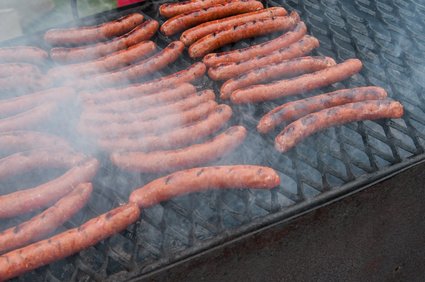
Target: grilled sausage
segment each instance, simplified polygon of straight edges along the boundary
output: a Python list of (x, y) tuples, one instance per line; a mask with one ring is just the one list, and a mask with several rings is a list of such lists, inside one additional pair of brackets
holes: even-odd
[(287, 78), (297, 76), (301, 74), (309, 73), (323, 69), (337, 64), (332, 58), (326, 57), (303, 57), (285, 61), (275, 64), (266, 66), (252, 70), (243, 74), (238, 77), (228, 80), (221, 86), (220, 93), (220, 99), (228, 99), (233, 91), (247, 87), (256, 84), (262, 83), (283, 77)]
[(197, 26), (184, 31), (180, 37), (180, 41), (181, 41), (187, 46), (189, 46), (198, 40), (207, 35), (216, 32), (220, 31), (238, 24), (246, 23), (251, 21), (287, 15), (287, 11), (282, 7), (272, 7), (270, 8), (242, 14), (217, 20), (211, 21), (201, 24)]
[(271, 189), (280, 185), (280, 178), (276, 171), (268, 167), (249, 165), (234, 165), (226, 166), (202, 167), (179, 171), (164, 177), (159, 178), (132, 192), (129, 198), (130, 202), (137, 203), (139, 207), (146, 208), (178, 196), (194, 192), (204, 191), (210, 189), (229, 189), (233, 188), (240, 189)]
[(32, 74), (41, 75), (41, 71), (40, 70), (36, 65), (25, 63), (3, 63), (1, 64), (0, 65), (0, 77), (14, 76), (18, 76), (25, 75), (27, 76)]
[(248, 71), (258, 68), (263, 67), (280, 62), (284, 60), (292, 59), (306, 55), (319, 46), (319, 42), (316, 38), (306, 35), (300, 40), (294, 43), (287, 47), (273, 52), (267, 55), (263, 56), (256, 57), (249, 60), (240, 62), (224, 63), (219, 65), (215, 67), (211, 67), (208, 71), (209, 77), (214, 80), (226, 80), (240, 75)]
[(50, 49), (50, 56), (53, 61), (62, 64), (78, 63), (98, 59), (121, 50), (126, 49), (143, 41), (149, 40), (156, 32), (159, 27), (159, 23), (154, 20), (147, 20), (126, 34), (120, 37), (112, 39), (112, 40), (91, 45), (70, 48), (62, 47), (58, 47)]
[(209, 67), (213, 67), (225, 63), (235, 63), (244, 61), (249, 60), (255, 57), (268, 55), (273, 52), (287, 47), (294, 43), (298, 41), (305, 35), (307, 31), (307, 27), (303, 22), (299, 22), (292, 31), (289, 31), (278, 37), (269, 41), (242, 49), (238, 49), (230, 51), (218, 53), (212, 53), (208, 54), (203, 58), (203, 62)]
[(226, 131), (203, 143), (192, 145), (188, 147), (169, 151), (159, 151), (147, 153), (142, 152), (114, 153), (111, 156), (111, 162), (122, 169), (147, 173), (158, 173), (176, 171), (176, 170), (190, 168), (212, 162), (228, 154), (240, 146), (245, 139), (247, 134), (246, 129), (241, 126), (235, 126), (226, 130)]
[(0, 48), (0, 63), (28, 63), (38, 65), (44, 65), (48, 57), (47, 52), (39, 48), (30, 46), (15, 46), (13, 47), (8, 47)]
[(137, 205), (131, 203), (119, 207), (92, 219), (77, 228), (72, 229), (56, 235), (48, 239), (35, 243), (0, 256), (0, 278), (7, 279), (18, 276), (26, 272), (47, 264), (64, 258), (96, 244), (102, 240), (111, 236), (123, 230), (129, 225), (135, 222), (140, 217), (140, 211)]
[(342, 81), (359, 72), (362, 67), (361, 61), (357, 59), (350, 59), (341, 63), (319, 71), (290, 79), (277, 81), (269, 84), (252, 86), (241, 90), (234, 91), (231, 95), (231, 101), (236, 104), (261, 102), (281, 98), (286, 96), (295, 95), (330, 85), (336, 82)]
[(383, 100), (374, 100), (351, 103), (339, 106), (329, 108), (304, 116), (290, 124), (275, 138), (275, 148), (280, 152), (286, 152), (295, 146), (305, 138), (321, 130), (334, 126), (340, 125), (351, 122), (365, 120), (371, 120), (385, 118), (400, 118), (403, 114), (403, 106), (398, 102), (388, 99)]
[(140, 13), (133, 13), (112, 21), (95, 26), (77, 27), (61, 29), (52, 29), (46, 32), (43, 39), (48, 43), (55, 46), (80, 45), (102, 41), (118, 36), (122, 35), (130, 31), (140, 24), (141, 24), (144, 18)]
[(52, 206), (33, 218), (14, 227), (12, 227), (0, 233), (0, 254), (26, 245), (29, 243), (35, 242), (43, 238), (67, 221), (81, 209), (85, 206), (92, 192), (92, 187), (91, 183), (84, 183), (77, 186), (75, 189), (58, 201)]
[(64, 196), (81, 183), (90, 182), (97, 172), (99, 165), (98, 161), (95, 159), (87, 159), (69, 170), (64, 174), (59, 177), (48, 182), (29, 189), (19, 191), (5, 195), (0, 195), (0, 218), (8, 218), (33, 211), (40, 208), (48, 206), (53, 202)]
[(361, 87), (357, 88), (340, 90), (295, 101), (284, 104), (270, 111), (262, 117), (257, 126), (257, 130), (261, 133), (266, 133), (272, 131), (280, 124), (287, 122), (291, 122), (308, 114), (328, 108), (350, 103), (371, 100), (385, 99), (387, 95), (386, 91), (379, 87)]
[(141, 138), (135, 137), (105, 138), (100, 138), (98, 141), (98, 145), (102, 148), (108, 151), (118, 151), (122, 150), (129, 151), (147, 151), (173, 149), (185, 146), (196, 142), (217, 131), (225, 125), (232, 116), (232, 111), (230, 107), (226, 105), (219, 105), (213, 112), (208, 115), (206, 119), (197, 122), (182, 128), (178, 128), (164, 134), (158, 135), (145, 136)]
[(28, 74), (20, 75), (12, 74), (8, 76), (0, 77), (0, 92), (2, 97), (12, 97), (20, 95), (24, 95), (30, 93), (43, 90), (50, 87), (50, 82), (47, 78), (42, 75), (35, 73), (32, 74)]
[(235, 25), (232, 27), (207, 35), (190, 46), (188, 51), (191, 58), (196, 58), (202, 57), (216, 49), (228, 44), (242, 40), (274, 32), (292, 29), (300, 20), (299, 16), (296, 12), (292, 12), (288, 17), (275, 17), (252, 21)]
[(169, 3), (163, 4), (159, 7), (159, 11), (162, 16), (168, 18), (174, 17), (174, 16), (188, 12), (205, 8), (215, 5), (225, 3), (229, 1), (230, 0), (201, 0), (203, 1), (191, 0), (193, 1), (188, 1), (173, 3)]
[(223, 18), (234, 15), (258, 10), (263, 8), (263, 4), (261, 2), (252, 0), (231, 0), (231, 1), (224, 3), (211, 6), (201, 9), (192, 11), (175, 16), (168, 20), (162, 25), (160, 29), (163, 34), (167, 36), (173, 35), (179, 32), (202, 23), (217, 19)]

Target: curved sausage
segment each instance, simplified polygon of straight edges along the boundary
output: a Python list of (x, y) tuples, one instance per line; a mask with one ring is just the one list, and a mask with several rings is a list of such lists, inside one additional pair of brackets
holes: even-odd
[(223, 3), (226, 3), (230, 0), (201, 0), (203, 1), (191, 0), (193, 1), (188, 1), (173, 3), (167, 3), (163, 4), (159, 7), (159, 11), (162, 16), (168, 18), (174, 17), (174, 16), (188, 12), (205, 8), (215, 5)]
[(0, 218), (8, 218), (34, 211), (34, 210), (48, 206), (52, 203), (65, 195), (75, 188), (79, 183), (90, 182), (97, 172), (100, 163), (95, 159), (90, 158), (84, 161), (69, 170), (64, 174), (59, 177), (48, 182), (29, 189), (23, 190), (0, 196)]
[(147, 20), (129, 32), (121, 37), (115, 38), (109, 41), (98, 43), (91, 45), (70, 48), (62, 47), (58, 47), (50, 49), (50, 56), (52, 60), (58, 63), (63, 64), (79, 63), (97, 59), (118, 51), (128, 48), (140, 42), (148, 40), (155, 34), (159, 27), (159, 23), (154, 20)]
[(282, 7), (273, 7), (264, 9), (248, 13), (244, 13), (239, 15), (228, 17), (222, 19), (206, 22), (184, 31), (180, 37), (180, 41), (181, 41), (187, 46), (189, 46), (198, 40), (207, 35), (216, 32), (220, 31), (238, 24), (246, 23), (251, 21), (287, 15), (287, 11)]
[(247, 134), (246, 129), (242, 126), (235, 126), (228, 129), (224, 132), (205, 142), (200, 144), (195, 144), (181, 149), (166, 151), (157, 151), (148, 153), (140, 152), (116, 153), (111, 154), (111, 162), (122, 169), (147, 173), (158, 173), (174, 171), (194, 167), (215, 161), (235, 150), (239, 146), (243, 143)]
[(136, 204), (129, 203), (114, 209), (106, 213), (92, 219), (77, 228), (71, 229), (56, 235), (50, 238), (13, 251), (0, 256), (0, 276), (3, 279), (9, 279), (20, 275), (24, 273), (50, 263), (74, 254), (95, 244), (123, 230), (129, 225), (135, 222), (140, 217), (140, 211)]
[(214, 33), (207, 35), (190, 46), (188, 52), (191, 58), (197, 58), (202, 57), (216, 49), (228, 44), (242, 40), (275, 32), (292, 29), (300, 20), (299, 16), (296, 12), (292, 12), (288, 17), (275, 17), (252, 21), (250, 22), (238, 24)]
[(255, 57), (245, 61), (240, 62), (224, 63), (219, 65), (215, 67), (211, 67), (208, 71), (208, 75), (211, 79), (216, 80), (226, 80), (240, 75), (248, 71), (258, 68), (263, 67), (283, 61), (303, 56), (309, 53), (316, 48), (319, 47), (319, 41), (315, 38), (311, 36), (306, 35), (300, 40), (283, 49), (280, 49), (264, 56)]
[(0, 63), (28, 63), (38, 65), (44, 65), (48, 57), (47, 52), (42, 49), (36, 47), (28, 46), (16, 46), (12, 47), (8, 47), (0, 48)]
[(60, 29), (52, 29), (46, 32), (44, 36), (44, 40), (51, 45), (57, 45), (61, 46), (72, 45), (80, 45), (102, 41), (125, 34), (140, 24), (141, 24), (144, 18), (140, 13), (133, 13), (115, 20), (95, 26), (76, 27)]
[(292, 59), (275, 64), (266, 66), (252, 70), (243, 74), (238, 77), (228, 80), (221, 86), (220, 93), (220, 99), (229, 99), (232, 92), (239, 89), (245, 88), (245, 87), (265, 82), (284, 77), (294, 77), (302, 74), (314, 72), (337, 64), (331, 57), (302, 57), (300, 58)]
[(267, 133), (275, 129), (280, 124), (293, 121), (306, 115), (315, 112), (328, 108), (350, 103), (371, 100), (385, 99), (387, 95), (386, 91), (379, 87), (372, 87), (362, 87), (350, 89), (345, 89), (332, 92), (307, 98), (287, 103), (284, 104), (270, 111), (262, 117), (257, 126), (257, 130), (261, 133)]
[(250, 0), (233, 0), (221, 4), (217, 4), (201, 9), (192, 11), (175, 16), (163, 23), (160, 29), (163, 34), (167, 36), (173, 35), (179, 32), (202, 23), (217, 19), (223, 18), (234, 15), (258, 10), (264, 7), (262, 3), (258, 1)]
[(261, 102), (281, 98), (287, 96), (300, 94), (319, 88), (327, 86), (346, 79), (360, 71), (362, 67), (361, 61), (357, 59), (350, 59), (341, 63), (319, 71), (290, 79), (282, 80), (268, 84), (252, 86), (241, 90), (234, 91), (231, 95), (231, 101), (236, 104)]
[(374, 100), (352, 103), (347, 104), (326, 109), (313, 113), (307, 115), (295, 121), (287, 126), (275, 139), (275, 148), (280, 152), (286, 152), (295, 146), (305, 138), (321, 130), (334, 126), (340, 125), (351, 122), (365, 120), (371, 120), (385, 118), (399, 118), (404, 114), (403, 106), (398, 102), (388, 99), (383, 100)]
[(11, 76), (31, 75), (33, 74), (41, 76), (41, 72), (39, 68), (35, 65), (27, 63), (1, 63), (0, 66), (0, 77)]
[(280, 178), (276, 171), (269, 167), (250, 165), (232, 165), (226, 166), (202, 167), (179, 171), (161, 178), (159, 178), (132, 192), (129, 198), (129, 202), (137, 203), (140, 208), (147, 208), (162, 202), (178, 196), (194, 192), (204, 191), (210, 189), (271, 189), (280, 185)]
[(92, 192), (92, 187), (91, 183), (84, 183), (79, 185), (73, 190), (58, 201), (51, 207), (27, 221), (3, 231), (0, 234), (0, 254), (26, 245), (29, 243), (36, 242), (52, 232), (58, 227), (67, 221), (81, 209), (85, 206)]

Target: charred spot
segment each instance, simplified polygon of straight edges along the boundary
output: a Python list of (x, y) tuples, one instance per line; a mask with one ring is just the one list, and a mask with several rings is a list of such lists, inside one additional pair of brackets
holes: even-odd
[(239, 129), (238, 127), (233, 127), (231, 128), (224, 133), (227, 135), (232, 135), (240, 130)]
[(295, 129), (295, 126), (291, 125), (290, 125), (285, 129), (284, 133), (287, 134), (292, 134)]
[(214, 37), (216, 37), (217, 33), (215, 32), (211, 35)]
[(200, 177), (199, 176), (204, 172), (204, 169), (203, 168), (199, 170), (196, 174), (196, 176)]
[(224, 108), (222, 107), (218, 107), (216, 110), (217, 113), (219, 113), (223, 112)]
[(111, 212), (108, 212), (107, 214), (106, 212), (105, 219), (108, 220), (111, 218), (113, 217), (111, 216), (115, 215)]
[[(41, 217), (42, 218), (44, 219), (46, 217), (46, 213), (43, 213)], [(81, 192), (80, 193), (81, 195)]]
[(48, 241), (49, 244), (53, 243), (52, 242), (51, 238), (49, 238)]
[(77, 230), (79, 232), (83, 231), (84, 230), (84, 226), (79, 226)]
[(254, 24), (256, 24), (257, 20), (255, 20), (251, 22)]
[(233, 30), (236, 30), (237, 28), (237, 26), (235, 24), (233, 27)]
[(317, 121), (317, 116), (315, 115), (309, 115), (301, 119), (301, 123), (305, 126), (306, 126), (313, 123)]
[(18, 225), (13, 229), (13, 233), (17, 234), (18, 233), (19, 233), (21, 229), (20, 226), (21, 225)]
[(174, 42), (173, 42), (167, 47), (172, 48), (176, 48), (177, 46), (178, 45)]
[(257, 175), (261, 175), (263, 171), (262, 167), (261, 169), (260, 167), (257, 171)]
[(173, 177), (172, 175), (167, 177), (166, 177), (164, 181), (165, 184), (169, 184), (169, 183)]

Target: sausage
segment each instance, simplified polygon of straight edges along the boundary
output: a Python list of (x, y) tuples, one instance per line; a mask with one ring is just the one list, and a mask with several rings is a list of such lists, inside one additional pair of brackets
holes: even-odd
[(69, 48), (65, 47), (57, 47), (50, 50), (50, 58), (57, 63), (64, 64), (78, 63), (98, 59), (100, 58), (121, 50), (126, 49), (143, 41), (149, 40), (156, 32), (159, 27), (159, 23), (154, 20), (147, 20), (142, 23), (126, 34), (108, 41), (85, 46), (73, 47)]
[(235, 126), (226, 130), (226, 131), (203, 143), (189, 146), (181, 149), (166, 151), (157, 151), (148, 153), (140, 152), (116, 153), (111, 153), (111, 162), (122, 169), (146, 173), (156, 173), (169, 172), (194, 167), (215, 161), (235, 150), (245, 140), (247, 133), (246, 129), (242, 126)]
[(228, 80), (221, 86), (220, 93), (220, 99), (228, 99), (233, 91), (257, 84), (284, 77), (294, 77), (302, 74), (314, 72), (337, 64), (332, 58), (326, 57), (302, 57), (299, 58), (283, 61), (279, 63), (258, 68), (252, 70), (243, 74), (238, 77)]
[(199, 120), (204, 117), (217, 107), (217, 103), (210, 100), (186, 111), (174, 114), (163, 116), (159, 116), (158, 118), (145, 121), (141, 121), (138, 119), (121, 122), (110, 122), (94, 124), (85, 122), (85, 121), (79, 123), (78, 128), (79, 131), (91, 135), (104, 137), (109, 136), (117, 137), (125, 135), (145, 135), (162, 133), (175, 127), (182, 127)]
[(29, 243), (35, 242), (43, 238), (67, 221), (81, 209), (85, 206), (92, 192), (92, 183), (83, 183), (78, 186), (68, 194), (58, 201), (51, 207), (31, 219), (16, 226), (8, 229), (0, 233), (0, 254), (26, 245)]
[(123, 230), (129, 225), (135, 222), (140, 217), (140, 211), (136, 204), (131, 203), (121, 206), (88, 221), (84, 224), (76, 228), (71, 229), (44, 240), (10, 252), (0, 256), (0, 277), (6, 280), (20, 275), (24, 273), (50, 263), (74, 254), (95, 244)]
[(257, 130), (261, 133), (265, 134), (275, 129), (280, 124), (287, 122), (291, 122), (308, 114), (328, 108), (350, 103), (371, 100), (385, 99), (387, 95), (386, 91), (379, 87), (372, 87), (362, 87), (350, 89), (345, 89), (332, 92), (307, 98), (287, 103), (284, 104), (270, 111), (262, 117), (257, 126)]
[(24, 95), (30, 93), (43, 90), (50, 87), (50, 82), (47, 78), (42, 75), (35, 73), (31, 74), (26, 74), (22, 75), (12, 74), (8, 76), (0, 77), (0, 92), (3, 98), (6, 97), (11, 97), (20, 95)]
[(247, 23), (254, 20), (258, 20), (280, 16), (284, 16), (287, 15), (287, 11), (282, 7), (270, 7), (272, 8), (265, 9), (224, 18), (212, 21), (207, 22), (196, 26), (185, 31), (181, 34), (180, 39), (186, 46), (189, 46), (198, 40), (207, 35), (216, 32), (220, 31), (227, 28), (232, 27), (237, 24)]
[(252, 21), (250, 22), (238, 24), (214, 33), (208, 35), (202, 38), (190, 46), (188, 52), (191, 58), (197, 58), (202, 57), (216, 49), (228, 44), (242, 40), (275, 32), (292, 29), (300, 20), (299, 16), (296, 12), (292, 12), (288, 17), (275, 17)]
[(35, 65), (27, 63), (4, 63), (0, 64), (0, 77), (27, 75), (26, 76), (33, 74), (35, 74), (41, 76), (41, 72), (39, 68)]
[(334, 126), (340, 125), (351, 122), (365, 120), (371, 120), (385, 118), (400, 118), (403, 114), (403, 106), (398, 102), (388, 99), (383, 100), (373, 100), (351, 103), (339, 106), (329, 108), (313, 113), (311, 113), (289, 124), (275, 139), (275, 148), (280, 152), (286, 152), (298, 144), (303, 139), (321, 130)]
[(339, 64), (316, 72), (285, 80), (282, 80), (268, 84), (252, 86), (241, 90), (234, 91), (231, 95), (231, 101), (236, 104), (261, 102), (281, 98), (286, 96), (295, 95), (330, 85), (336, 82), (342, 81), (359, 72), (362, 67), (361, 61), (357, 59), (349, 59)]
[(144, 18), (140, 13), (133, 13), (115, 20), (95, 26), (76, 27), (60, 29), (52, 29), (47, 31), (44, 35), (44, 40), (51, 45), (55, 46), (78, 45), (82, 45), (90, 43), (94, 43), (100, 41), (104, 41), (111, 38), (125, 34), (140, 24), (141, 24)]
[(137, 203), (139, 207), (146, 208), (178, 196), (190, 193), (204, 191), (210, 189), (271, 189), (280, 185), (280, 178), (276, 171), (269, 167), (250, 165), (231, 165), (225, 166), (201, 167), (179, 171), (161, 178), (159, 178), (136, 190), (131, 193), (129, 198), (129, 202)]
[(306, 35), (307, 29), (306, 25), (302, 22), (299, 22), (292, 31), (289, 31), (278, 37), (260, 44), (254, 45), (246, 48), (229, 51), (225, 52), (217, 53), (212, 53), (208, 54), (203, 58), (203, 62), (209, 67), (213, 67), (225, 63), (235, 63), (244, 61), (249, 60), (255, 57), (268, 55), (273, 52), (290, 46), (292, 44), (300, 40), (304, 36)]
[(8, 47), (0, 48), (0, 63), (28, 63), (37, 65), (41, 65), (43, 66), (48, 58), (48, 53), (42, 49), (37, 47), (29, 46), (15, 46), (13, 47)]
[(166, 133), (159, 135), (153, 135), (140, 137), (136, 136), (113, 138), (100, 138), (97, 141), (99, 146), (103, 149), (109, 151), (113, 150), (114, 151), (124, 150), (129, 151), (147, 151), (173, 149), (185, 146), (196, 142), (221, 129), (230, 119), (232, 115), (232, 111), (230, 107), (226, 105), (220, 105), (204, 119), (193, 124), (182, 128), (178, 128)]
[(167, 36), (173, 35), (179, 32), (202, 23), (217, 19), (223, 18), (234, 15), (258, 10), (264, 8), (263, 4), (261, 2), (252, 0), (232, 0), (225, 3), (217, 4), (201, 9), (187, 12), (179, 15), (175, 16), (163, 23), (160, 29), (163, 34)]
[(51, 78), (55, 80), (72, 79), (86, 77), (90, 75), (112, 71), (121, 67), (127, 66), (149, 55), (154, 52), (156, 48), (156, 44), (151, 41), (143, 41), (123, 50), (121, 50), (94, 61), (87, 62), (76, 64), (54, 67), (47, 73)]
[(99, 162), (96, 159), (90, 158), (83, 161), (69, 170), (65, 173), (57, 178), (45, 183), (29, 189), (23, 190), (0, 196), (0, 218), (10, 218), (22, 214), (28, 213), (40, 208), (42, 208), (50, 205), (74, 189), (79, 183), (90, 182), (97, 172), (99, 166)]
[(180, 14), (209, 7), (215, 5), (225, 3), (226, 3), (230, 0), (204, 0), (200, 1), (196, 0), (191, 0), (193, 1), (188, 1), (173, 3), (167, 3), (160, 5), (159, 10), (160, 13), (163, 17), (170, 18)]
[(214, 80), (226, 80), (240, 75), (251, 70), (258, 68), (263, 67), (283, 61), (303, 56), (309, 53), (313, 50), (319, 46), (319, 41), (315, 38), (311, 36), (306, 35), (300, 40), (294, 43), (287, 47), (273, 52), (267, 55), (251, 58), (250, 60), (239, 62), (224, 63), (219, 65), (215, 67), (211, 67), (208, 71), (209, 77)]

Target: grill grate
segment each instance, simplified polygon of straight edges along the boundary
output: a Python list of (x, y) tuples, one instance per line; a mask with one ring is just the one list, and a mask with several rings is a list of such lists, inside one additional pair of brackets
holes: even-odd
[[(285, 101), (295, 100), (300, 97), (290, 97), (277, 102), (269, 102), (256, 106), (232, 106), (235, 112), (233, 122), (246, 125), (250, 130), (247, 143), (235, 152), (218, 163), (248, 163), (268, 165), (278, 170), (282, 179), (283, 186), (271, 191), (213, 191), (183, 196), (145, 210), (140, 220), (124, 232), (76, 255), (22, 276), (16, 281), (104, 281), (108, 278), (112, 281), (123, 280), (142, 275), (227, 241), (237, 236), (284, 218), (292, 216), (360, 188), (425, 157), (425, 98), (420, 93), (425, 85), (425, 19), (421, 16), (425, 11), (425, 6), (417, 0), (356, 0), (352, 1), (322, 0), (289, 0), (276, 3), (268, 0), (267, 5), (274, 6), (281, 5), (290, 10), (297, 10), (309, 28), (309, 33), (320, 39), (321, 45), (315, 54), (330, 56), (339, 61), (353, 57), (359, 57), (364, 63), (363, 71), (349, 80), (324, 89), (328, 91), (364, 85), (376, 85), (384, 87), (391, 97), (402, 102), (406, 112), (402, 119), (387, 121), (369, 121), (354, 123), (326, 130), (307, 139), (287, 154), (278, 154), (273, 148), (273, 134), (261, 138), (254, 130), (257, 122), (264, 112)], [(155, 178), (157, 176), (132, 174), (120, 171), (107, 162), (107, 158), (102, 156), (104, 165), (94, 182), (95, 192), (88, 206), (64, 226), (63, 230), (74, 226), (121, 203), (125, 202), (131, 190)], [(142, 11), (150, 17), (158, 19), (158, 6), (166, 1), (147, 2), (130, 9), (134, 11)], [(193, 63), (188, 57), (184, 57), (164, 72), (174, 72)], [(127, 13), (126, 8), (105, 13), (88, 21), (94, 22), (102, 18), (116, 18), (118, 14)], [(205, 78), (200, 84), (200, 88), (212, 87), (216, 90), (220, 86)], [(158, 34), (154, 40), (164, 47), (170, 40)], [(254, 41), (236, 43), (232, 48), (246, 47)], [(269, 39), (264, 36), (254, 42)]]

